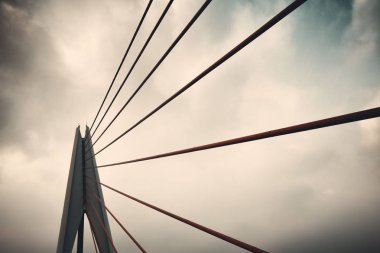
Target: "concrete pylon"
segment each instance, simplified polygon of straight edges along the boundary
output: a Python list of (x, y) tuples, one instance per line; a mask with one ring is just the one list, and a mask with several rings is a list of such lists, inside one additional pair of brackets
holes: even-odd
[[(95, 158), (89, 159), (94, 153), (92, 148), (86, 152), (84, 143), (87, 138), (82, 138), (80, 132), (79, 125), (76, 130), (70, 168), (67, 185), (63, 211), (57, 249), (57, 253), (70, 253), (72, 252), (76, 236), (77, 234), (77, 253), (83, 253), (83, 231), (84, 215), (86, 215), (93, 231), (98, 248), (100, 253), (114, 253), (110, 240), (112, 241), (112, 237), (105, 208), (99, 202), (96, 196), (104, 201), (102, 190), (99, 184), (95, 183), (94, 180), (99, 182), (99, 176), (97, 171)], [(86, 137), (90, 138), (90, 131), (86, 125)], [(88, 147), (92, 146), (91, 140), (87, 145)]]

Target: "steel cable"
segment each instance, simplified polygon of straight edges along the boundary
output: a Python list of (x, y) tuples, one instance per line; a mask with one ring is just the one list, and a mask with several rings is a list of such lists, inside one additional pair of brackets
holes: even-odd
[(117, 253), (117, 251), (114, 244), (110, 234), (108, 232), (105, 226), (105, 225), (102, 220), (99, 213), (97, 211), (92, 202), (90, 202), (90, 206), (94, 212), (97, 219), (99, 223), (100, 224), (103, 231), (106, 235), (106, 236), (114, 251)]
[[(259, 133), (241, 137), (225, 140), (208, 144), (193, 147), (170, 152), (126, 161), (108, 164), (97, 166), (97, 168), (115, 166), (119, 165), (139, 162), (149, 160), (172, 156), (199, 151), (216, 148), (248, 142), (264, 139), (306, 131), (338, 125), (379, 117), (380, 117), (380, 107), (370, 109), (366, 110), (342, 115), (324, 119), (301, 124)], [(88, 167), (87, 169), (92, 168), (93, 167)]]
[(105, 102), (106, 98), (107, 98), (112, 87), (119, 72), (132, 45), (144, 20), (149, 9), (153, 1), (154, 0), (150, 0), (143, 14), (135, 31), (130, 42), (124, 55), (121, 62), (120, 63), (116, 72), (109, 87), (98, 111), (92, 124), (91, 123), (90, 132)]
[(97, 196), (93, 193), (93, 195), (98, 201), (106, 210), (114, 219), (124, 231), (130, 238), (140, 250), (144, 253), (146, 253), (145, 249), (141, 246), (138, 242), (130, 233), (121, 223), (108, 208), (102, 200)]
[(162, 209), (153, 205), (138, 199), (104, 184), (93, 179), (89, 177), (89, 178), (95, 182), (128, 198), (153, 209), (170, 217), (189, 225), (200, 230), (216, 237), (232, 244), (239, 247), (255, 253), (265, 253), (267, 252), (254, 246), (243, 242), (234, 238), (228, 236), (224, 234), (211, 229), (179, 216)]
[(151, 32), (132, 65), (123, 81), (122, 82), (119, 88), (110, 103), (94, 131), (92, 134), (92, 136), (94, 135), (104, 119), (115, 100), (116, 98), (119, 94), (121, 90), (124, 86), (128, 78), (139, 60), (156, 31), (161, 23), (163, 19), (166, 15), (168, 11), (174, 0), (170, 0), (166, 6), (159, 19)]
[(238, 52), (257, 38), (268, 30), (285, 17), (305, 2), (307, 0), (296, 0), (289, 5), (266, 23), (253, 33), (232, 49), (202, 72), (191, 81), (179, 90), (140, 120), (124, 132), (101, 149), (91, 157), (88, 159), (90, 159), (106, 149), (124, 136), (154, 114), (173, 100), (187, 90), (204, 77), (219, 66)]
[(118, 112), (107, 126), (94, 142), (92, 146), (94, 146), (119, 116), (121, 113), (136, 95), (152, 75), (173, 49), (186, 33), (195, 22), (202, 13), (211, 2), (213, 0), (206, 0), (199, 10), (197, 12), (181, 32), (178, 36), (169, 47), (163, 55), (149, 73), (134, 92), (123, 106)]

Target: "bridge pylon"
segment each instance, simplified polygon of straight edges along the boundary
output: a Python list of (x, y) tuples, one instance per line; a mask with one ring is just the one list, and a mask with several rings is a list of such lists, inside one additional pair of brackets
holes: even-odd
[[(57, 248), (57, 253), (71, 253), (73, 249), (75, 240), (77, 236), (77, 253), (83, 253), (83, 231), (84, 217), (87, 216), (92, 231), (98, 248), (100, 253), (114, 253), (111, 243), (112, 237), (106, 211), (99, 199), (104, 202), (101, 186), (93, 181), (99, 181), (99, 177), (91, 141), (89, 128), (86, 125), (86, 131), (85, 138), (81, 137), (80, 129), (78, 125), (75, 133), (74, 144), (68, 178), (65, 198), (59, 236)], [(92, 147), (87, 152), (85, 143), (88, 138), (87, 147)], [(91, 177), (93, 180), (87, 180)]]

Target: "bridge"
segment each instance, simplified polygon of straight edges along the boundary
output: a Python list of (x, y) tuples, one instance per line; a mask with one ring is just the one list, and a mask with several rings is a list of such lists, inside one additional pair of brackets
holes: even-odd
[(245, 242), (209, 227), (197, 223), (170, 211), (154, 205), (129, 194), (121, 191), (103, 182), (99, 176), (98, 169), (109, 167), (141, 162), (196, 152), (249, 142), (253, 142), (285, 135), (290, 135), (302, 132), (309, 131), (376, 118), (380, 116), (380, 107), (375, 107), (370, 109), (358, 111), (289, 126), (218, 141), (157, 154), (104, 164), (97, 165), (96, 156), (112, 146), (165, 107), (195, 85), (210, 73), (280, 22), (302, 5), (307, 0), (295, 0), (255, 31), (244, 38), (236, 45), (197, 75), (189, 82), (147, 114), (108, 143), (95, 151), (94, 147), (110, 128), (131, 102), (148, 82), (151, 77), (210, 4), (212, 0), (206, 0), (170, 45), (165, 52), (123, 105), (107, 124), (101, 132), (98, 131), (104, 120), (154, 35), (172, 5), (173, 0), (169, 1), (119, 87), (106, 107), (106, 101), (133, 44), (142, 24), (147, 16), (153, 1), (150, 0), (147, 5), (139, 21), (132, 38), (100, 105), (95, 117), (90, 127), (86, 127), (85, 135), (82, 137), (78, 126), (75, 132), (74, 139), (74, 145), (65, 198), (57, 249), (58, 253), (73, 252), (75, 241), (77, 241), (76, 252), (83, 252), (83, 241), (84, 219), (88, 219), (90, 226), (95, 252), (118, 252), (113, 241), (112, 232), (108, 221), (111, 216), (141, 252), (146, 252), (145, 248), (120, 221), (108, 207), (103, 195), (103, 189), (111, 191), (128, 199), (194, 228), (200, 232), (207, 233), (217, 238), (244, 250), (260, 253), (268, 251), (250, 242)]

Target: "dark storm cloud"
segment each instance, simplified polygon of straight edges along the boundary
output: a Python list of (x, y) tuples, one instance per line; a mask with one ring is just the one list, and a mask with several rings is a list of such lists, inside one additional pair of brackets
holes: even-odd
[(277, 251), (284, 253), (300, 253), (307, 252), (311, 253), (330, 252), (338, 252), (353, 253), (357, 252), (376, 253), (379, 249), (378, 235), (380, 234), (380, 218), (375, 214), (371, 214), (364, 220), (357, 220), (347, 219), (345, 223), (341, 224), (333, 224), (333, 226), (327, 226), (321, 229), (318, 229), (291, 239)]
[[(9, 102), (9, 98), (3, 95), (0, 95), (0, 109), (1, 107), (0, 114), (0, 131), (4, 130), (11, 119), (12, 109), (12, 104), (10, 100)], [(4, 93), (4, 87), (1, 87), (3, 90)], [(1, 137), (0, 138), (1, 141)], [(1, 133), (0, 135), (1, 136)]]
[(380, 53), (380, 14), (379, 16), (380, 10), (380, 2), (378, 1), (372, 1), (369, 5), (365, 7), (365, 12), (367, 12), (363, 14), (363, 17), (367, 17), (365, 21), (366, 21), (366, 23), (370, 29), (375, 35), (375, 41), (373, 42), (377, 45), (377, 49)]
[(11, 125), (13, 119), (12, 114), (15, 113), (14, 108), (14, 101), (12, 96), (16, 91), (19, 83), (14, 81), (15, 76), (25, 72), (27, 63), (30, 59), (30, 53), (27, 51), (30, 50), (30, 44), (25, 31), (25, 26), (28, 20), (29, 12), (24, 8), (20, 8), (16, 6), (9, 1), (2, 1), (0, 4), (0, 34), (3, 34), (0, 38), (0, 86), (1, 90), (0, 97), (0, 104), (1, 108), (0, 115), (0, 146), (4, 143), (9, 136), (9, 133), (7, 127)]
[(316, 59), (315, 55), (320, 55), (322, 47), (323, 49), (323, 54), (326, 58), (332, 54), (327, 53), (336, 50), (336, 46), (341, 47), (343, 38), (346, 31), (352, 21), (353, 1), (349, 0), (332, 1), (326, 0), (319, 1), (309, 1), (303, 6), (304, 10), (298, 14), (303, 22), (297, 22), (295, 25), (295, 34), (297, 38), (295, 42), (299, 51), (305, 54), (311, 54), (314, 59)]
[(64, 87), (60, 87), (61, 81), (60, 76), (52, 66), (60, 64), (57, 60), (56, 53), (50, 37), (33, 19), (38, 7), (39, 1), (1, 1), (0, 6), (0, 52), (0, 87), (1, 91), (0, 96), (0, 149), (5, 147), (19, 145), (27, 148), (28, 139), (26, 135), (28, 130), (42, 123), (38, 119), (41, 115), (32, 115), (27, 111), (39, 105), (39, 101), (46, 100), (47, 90), (52, 92), (48, 96), (61, 91)]
[[(361, 252), (375, 253), (379, 251), (378, 235), (380, 234), (380, 218), (376, 210), (380, 207), (378, 202), (375, 202), (372, 207), (361, 209), (357, 209), (354, 204), (351, 208), (342, 206), (334, 219), (327, 221), (323, 216), (315, 217), (319, 220), (314, 221), (314, 227), (310, 227), (301, 233), (290, 231), (283, 242), (277, 244), (273, 252), (291, 253), (292, 252), (297, 253), (308, 252), (312, 253), (325, 252), (344, 252), (348, 253)], [(302, 157), (301, 162), (297, 164), (291, 164), (296, 168), (298, 173), (315, 176), (321, 173), (332, 176), (334, 170), (339, 170), (336, 165), (350, 159), (341, 153), (335, 148), (328, 148), (317, 154), (310, 154)], [(331, 187), (345, 180), (345, 173), (351, 173), (352, 168), (359, 170), (363, 177), (370, 175), (375, 178), (379, 178), (380, 176), (378, 169), (380, 165), (380, 159), (376, 154), (380, 149), (380, 144), (378, 141), (376, 144), (366, 148), (357, 153), (358, 164), (352, 165), (348, 162), (344, 169), (342, 169), (337, 178), (329, 184)], [(289, 209), (295, 209), (301, 218), (303, 212), (308, 211), (304, 207), (302, 203), (310, 204), (316, 200), (320, 193), (321, 188), (314, 188), (306, 187), (304, 190), (295, 192), (296, 195), (289, 196), (289, 199), (284, 199), (289, 205)], [(352, 182), (351, 187), (344, 189), (348, 195), (355, 196), (359, 188), (367, 183), (359, 180)], [(322, 212), (330, 207), (327, 205), (323, 207)], [(309, 186), (313, 187), (312, 182)]]
[(379, 16), (380, 8), (380, 1), (365, 1), (357, 4), (357, 9), (355, 14), (357, 18), (357, 22), (352, 25), (354, 25), (353, 30), (356, 36), (353, 37), (354, 42), (360, 45), (360, 44), (373, 43), (376, 49), (378, 55), (377, 60), (380, 60), (380, 14)]
[(33, 44), (32, 34), (28, 34), (27, 28), (31, 25), (29, 24), (33, 11), (29, 5), (18, 1), (2, 1), (0, 4), (0, 31), (2, 35), (0, 38), (0, 65), (2, 73), (12, 70), (24, 70), (28, 63), (30, 63), (32, 52), (30, 52)]

